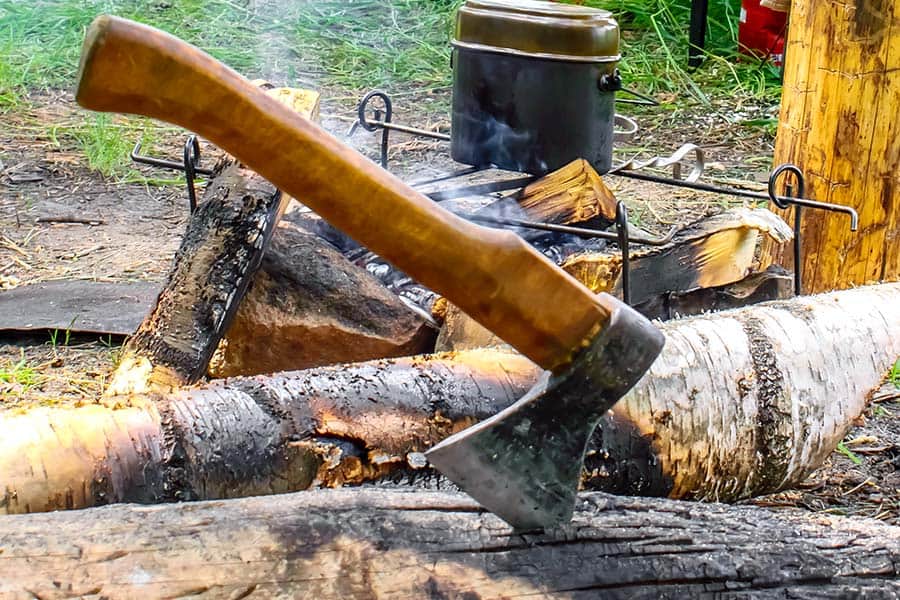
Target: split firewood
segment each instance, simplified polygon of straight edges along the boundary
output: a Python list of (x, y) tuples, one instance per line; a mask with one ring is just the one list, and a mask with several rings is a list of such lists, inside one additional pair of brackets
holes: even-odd
[[(205, 374), (212, 355), (247, 290), (277, 223), (287, 206), (289, 198), (284, 197), (269, 183), (231, 158), (226, 158), (217, 165), (214, 175), (189, 223), (183, 240), (177, 252), (165, 286), (154, 307), (125, 346), (120, 364), (113, 374), (107, 390), (108, 395), (170, 390), (182, 385), (195, 383)], [(302, 110), (309, 119), (317, 114), (318, 93), (277, 89), (269, 92), (286, 104)]]
[[(664, 315), (667, 299), (694, 291), (730, 285), (769, 265), (758, 265), (755, 255), (760, 236), (765, 236), (783, 243), (793, 238), (792, 230), (777, 216), (765, 209), (736, 208), (691, 224), (677, 233), (671, 243), (662, 247), (647, 247), (630, 254), (630, 287), (632, 304), (651, 318)], [(595, 292), (607, 292), (622, 297), (622, 256), (618, 251), (600, 253), (589, 252), (572, 255), (562, 263), (561, 267)], [(444, 324), (436, 344), (437, 351), (455, 350), (503, 344), (501, 340), (454, 306), (441, 307)], [(715, 308), (701, 304), (704, 298), (710, 301), (721, 300), (727, 306), (726, 297), (731, 294), (726, 291), (723, 296), (696, 294), (684, 302), (685, 314), (694, 314)], [(744, 297), (747, 304), (753, 297), (747, 292)]]
[(283, 220), (279, 226), (253, 282), (253, 286), (238, 308), (235, 318), (210, 365), (210, 374), (215, 377), (255, 374), (308, 368), (322, 365), (425, 353), (433, 350), (436, 331), (426, 320), (364, 270), (351, 263), (325, 241)]
[(639, 312), (651, 319), (666, 320), (700, 314), (706, 312), (734, 309), (770, 301), (790, 298), (794, 295), (793, 276), (777, 265), (770, 265), (765, 271), (752, 274), (737, 282), (723, 286), (704, 288), (683, 292), (671, 292), (659, 295), (635, 306)]
[[(113, 502), (154, 502), (185, 499), (209, 499), (271, 493), (397, 477), (418, 481), (432, 476), (421, 453), (446, 436), (495, 413), (518, 399), (541, 376), (537, 367), (517, 354), (493, 349), (329, 367), (265, 377), (236, 378), (153, 397), (121, 397), (122, 407), (90, 406), (74, 409), (38, 409), (23, 415), (0, 415), (0, 429), (16, 434), (0, 437), (0, 471), (5, 494), (0, 510), (11, 513), (85, 507)], [(663, 323), (667, 344), (651, 370), (600, 424), (586, 459), (585, 487), (620, 493), (729, 501), (777, 491), (802, 481), (836, 447), (863, 409), (868, 396), (900, 354), (900, 282), (775, 303)]]
[[(679, 231), (671, 243), (663, 247), (646, 247), (631, 253), (631, 295), (633, 303), (641, 303), (666, 292), (680, 292), (729, 284), (743, 279), (753, 271), (763, 271), (769, 264), (760, 265), (756, 263), (755, 256), (761, 234), (781, 244), (793, 239), (793, 232), (782, 219), (766, 209), (735, 208), (700, 220)], [(589, 253), (570, 257), (561, 267), (596, 292), (607, 291), (621, 295), (621, 253)]]
[(875, 520), (766, 510), (758, 507), (699, 504), (659, 499), (618, 498), (597, 493), (581, 494), (572, 522), (545, 532), (518, 533), (460, 493), (356, 489), (154, 507), (126, 505), (82, 511), (8, 517), (0, 519), (0, 594), (26, 598), (101, 597), (112, 599), (205, 597), (226, 598), (519, 598), (690, 598), (711, 596), (769, 598), (892, 598), (900, 594), (897, 567), (900, 562), (900, 529)]
[(614, 221), (616, 216), (616, 198), (590, 164), (585, 159), (578, 159), (526, 186), (516, 198), (529, 219), (539, 222), (574, 225), (579, 224), (586, 224), (599, 221), (608, 224)]

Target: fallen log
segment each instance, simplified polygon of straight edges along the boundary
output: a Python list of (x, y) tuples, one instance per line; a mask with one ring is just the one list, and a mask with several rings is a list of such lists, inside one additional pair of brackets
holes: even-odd
[(900, 593), (900, 529), (874, 521), (756, 508), (616, 497), (595, 493), (581, 494), (572, 523), (546, 532), (514, 533), (507, 525), (461, 494), (356, 489), (154, 507), (119, 506), (63, 513), (0, 518), (0, 594), (42, 598), (99, 597), (114, 599), (200, 596), (222, 598), (505, 598), (516, 597), (587, 598), (677, 598), (713, 595), (718, 597), (793, 598), (897, 597)]
[[(107, 391), (109, 396), (154, 391), (165, 392), (180, 386), (195, 383), (205, 375), (210, 360), (248, 288), (274, 230), (290, 199), (282, 196), (274, 186), (230, 157), (226, 157), (216, 167), (212, 178), (188, 224), (187, 230), (175, 257), (165, 285), (151, 311), (125, 345), (120, 363), (111, 378)], [(318, 93), (309, 91), (289, 90), (281, 88), (268, 92), (309, 119), (316, 116), (318, 109)]]
[(286, 222), (281, 222), (257, 272), (252, 288), (242, 302), (210, 366), (210, 373), (214, 378), (302, 369), (323, 365), (426, 353), (433, 350), (436, 330), (367, 272), (351, 263), (325, 241)]
[[(0, 455), (1, 512), (11, 513), (76, 508), (121, 501), (145, 502), (232, 497), (359, 482), (383, 477), (414, 478), (426, 464), (420, 453), (449, 434), (498, 411), (519, 398), (541, 373), (523, 357), (495, 349), (437, 356), (396, 359), (261, 377), (236, 378), (156, 397), (124, 396), (121, 408), (44, 409), (0, 417)], [(801, 482), (837, 445), (864, 407), (868, 395), (900, 354), (900, 282), (764, 305), (661, 324), (668, 343), (646, 377), (615, 406), (599, 427), (586, 461), (585, 486), (620, 493), (730, 501), (775, 491)]]

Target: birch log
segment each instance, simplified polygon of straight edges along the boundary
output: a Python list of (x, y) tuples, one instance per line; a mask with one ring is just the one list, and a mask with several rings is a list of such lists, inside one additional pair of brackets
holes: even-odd
[(582, 494), (571, 523), (547, 532), (517, 533), (460, 494), (371, 490), (333, 490), (270, 497), (152, 507), (122, 506), (42, 515), (10, 516), (0, 520), (0, 596), (12, 598), (219, 598), (420, 599), (543, 598), (576, 599), (739, 598), (897, 598), (900, 594), (900, 529), (871, 520), (651, 499), (618, 498), (596, 493)]
[[(150, 399), (141, 396), (123, 397), (123, 408), (44, 409), (23, 415), (3, 414), (0, 459), (4, 495), (0, 509), (8, 513), (74, 508), (121, 501), (150, 502), (185, 499), (223, 498), (357, 482), (386, 477), (413, 477), (425, 464), (420, 453), (449, 434), (494, 413), (516, 400), (540, 376), (536, 367), (522, 357), (495, 349), (442, 356), (387, 360), (265, 377), (237, 378)], [(730, 501), (784, 489), (804, 479), (836, 446), (900, 352), (900, 282), (808, 297), (665, 323), (666, 347), (647, 375), (601, 423), (586, 461), (585, 487), (621, 493)]]

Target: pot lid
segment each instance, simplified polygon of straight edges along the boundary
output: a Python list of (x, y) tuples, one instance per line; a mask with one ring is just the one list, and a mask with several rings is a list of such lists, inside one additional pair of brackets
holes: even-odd
[(617, 24), (609, 11), (583, 6), (536, 0), (467, 0), (457, 13), (454, 45), (489, 51), (528, 55), (561, 60), (584, 62), (614, 62), (619, 60), (619, 32)]

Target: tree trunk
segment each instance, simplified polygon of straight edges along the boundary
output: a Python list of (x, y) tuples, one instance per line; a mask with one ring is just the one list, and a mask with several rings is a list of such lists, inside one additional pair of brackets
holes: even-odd
[[(24, 415), (3, 415), (0, 430), (14, 433), (0, 438), (0, 485), (5, 491), (0, 510), (9, 513), (75, 508), (120, 501), (151, 502), (263, 494), (391, 477), (416, 479), (426, 463), (420, 453), (447, 436), (512, 404), (539, 377), (538, 368), (520, 356), (500, 351), (481, 350), (443, 356), (386, 360), (265, 377), (238, 378), (152, 398), (122, 397), (123, 408), (40, 409)], [(816, 468), (841, 440), (900, 351), (900, 284), (888, 284), (665, 323), (666, 347), (645, 378), (601, 422), (586, 460), (585, 486), (620, 493), (728, 500), (768, 493), (796, 484)]]
[(869, 520), (671, 501), (612, 497), (597, 493), (581, 494), (572, 523), (546, 532), (517, 533), (462, 494), (357, 489), (155, 507), (120, 506), (65, 513), (0, 518), (0, 593), (7, 597), (38, 598), (100, 597), (107, 598), (168, 598), (194, 596), (218, 598), (563, 598), (686, 598), (703, 596), (755, 598), (900, 597), (900, 529)]
[[(900, 106), (900, 0), (793, 0), (787, 41), (782, 106), (775, 152), (775, 164), (789, 162), (800, 166), (806, 174), (806, 195), (817, 200), (852, 206), (859, 212), (859, 232), (850, 232), (847, 215), (808, 209), (802, 211), (802, 271), (805, 291), (812, 293), (900, 277), (900, 122), (897, 117)], [(773, 242), (765, 250), (783, 265), (792, 268), (793, 249)]]

